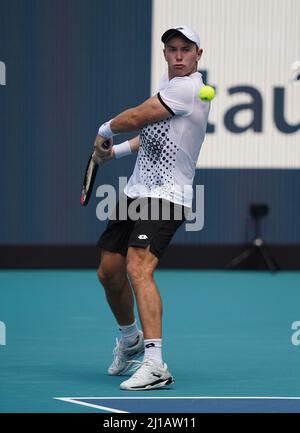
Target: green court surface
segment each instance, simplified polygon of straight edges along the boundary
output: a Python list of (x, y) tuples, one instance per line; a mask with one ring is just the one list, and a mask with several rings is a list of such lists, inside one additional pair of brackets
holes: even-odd
[[(251, 410), (285, 411), (284, 401), (290, 402), (290, 411), (300, 412), (300, 346), (293, 323), (300, 320), (300, 272), (281, 272), (273, 274), (266, 272), (178, 271), (158, 270), (155, 277), (164, 302), (164, 319), (163, 356), (176, 380), (171, 389), (133, 393), (119, 390), (119, 384), (125, 378), (108, 376), (106, 370), (111, 361), (115, 339), (118, 335), (116, 324), (106, 303), (103, 290), (94, 271), (52, 271), (0, 271), (0, 317), (1, 325), (0, 348), (0, 412), (91, 412), (124, 410), (129, 412), (146, 411), (150, 397), (161, 406), (163, 400), (167, 402), (166, 411), (182, 410), (190, 405), (190, 411), (234, 411), (237, 403), (251, 407), (252, 397), (267, 397), (253, 400), (257, 403)], [(55, 399), (55, 397), (79, 399), (76, 403)], [(185, 405), (176, 406), (175, 402), (185, 397), (195, 397), (183, 400)], [(201, 402), (214, 401), (214, 406), (201, 406)], [(90, 400), (93, 404), (89, 406), (83, 405)], [(293, 397), (284, 400), (274, 397)], [(238, 397), (236, 400), (223, 397)]]

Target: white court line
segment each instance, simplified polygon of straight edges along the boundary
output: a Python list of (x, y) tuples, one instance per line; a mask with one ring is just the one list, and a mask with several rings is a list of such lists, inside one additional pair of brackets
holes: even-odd
[(190, 396), (184, 397), (185, 396), (162, 397), (106, 397), (80, 397), (55, 397), (53, 398), (61, 400), (68, 399), (83, 399), (87, 400), (91, 399), (114, 400), (119, 400), (126, 399), (124, 400), (133, 399), (140, 399), (138, 400), (147, 399), (203, 399), (264, 399), (269, 400), (267, 399), (274, 400), (300, 400), (300, 397), (290, 397), (284, 396), (280, 397), (260, 396), (200, 396), (194, 397)]
[(108, 411), (115, 413), (128, 413), (128, 412), (112, 408), (104, 406), (88, 403), (74, 400), (74, 399), (70, 397), (66, 398), (62, 398), (54, 397), (54, 399), (77, 404), (84, 406), (92, 407), (93, 408), (100, 409)]
[(94, 408), (108, 411), (114, 413), (131, 413), (117, 409), (104, 406), (81, 401), (77, 401), (81, 399), (88, 400), (96, 400), (94, 399), (105, 400), (150, 400), (148, 399), (157, 400), (184, 399), (211, 400), (215, 399), (220, 400), (244, 400), (248, 399), (255, 400), (300, 400), (300, 397), (261, 397), (263, 396), (255, 397), (252, 396), (250, 397), (245, 396), (237, 397), (228, 396), (216, 397), (209, 396), (205, 397), (204, 396), (198, 397), (184, 397), (175, 396), (171, 397), (54, 397), (54, 399), (77, 404)]

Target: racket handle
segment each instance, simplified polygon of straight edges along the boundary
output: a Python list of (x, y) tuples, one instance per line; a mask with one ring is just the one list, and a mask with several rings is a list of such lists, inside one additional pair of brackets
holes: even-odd
[(102, 145), (103, 148), (108, 149), (109, 149), (110, 145), (110, 142), (109, 141), (105, 141)]

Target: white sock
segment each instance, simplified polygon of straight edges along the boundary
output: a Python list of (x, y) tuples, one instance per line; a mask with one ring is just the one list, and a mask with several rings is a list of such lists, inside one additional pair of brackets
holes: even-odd
[(122, 339), (123, 342), (125, 347), (128, 347), (133, 346), (137, 344), (139, 335), (136, 320), (135, 320), (133, 324), (124, 326), (119, 325), (119, 329), (121, 333)]
[(145, 339), (144, 342), (145, 349), (144, 360), (148, 359), (156, 362), (157, 363), (163, 364), (162, 355), (162, 339)]

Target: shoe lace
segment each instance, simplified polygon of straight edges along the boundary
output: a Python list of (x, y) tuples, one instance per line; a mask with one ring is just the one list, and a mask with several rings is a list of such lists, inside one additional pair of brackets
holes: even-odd
[[(113, 350), (114, 362), (116, 364), (118, 364), (122, 358), (122, 354), (124, 353), (124, 347), (121, 342), (121, 340), (118, 340), (116, 337), (116, 344)], [(127, 361), (130, 362), (132, 361)]]
[(116, 344), (113, 350), (114, 362), (115, 364), (119, 362), (121, 353), (121, 340), (118, 340), (116, 337)]
[(119, 353), (120, 345), (120, 339), (119, 341), (116, 337), (116, 344), (113, 350), (113, 355), (117, 355)]
[(143, 370), (146, 368), (150, 368), (152, 363), (147, 360), (141, 361), (136, 360), (132, 360), (131, 363), (133, 364), (131, 368), (130, 367), (130, 371), (134, 373), (134, 377), (136, 378), (140, 378), (138, 377), (143, 376), (144, 372)]

